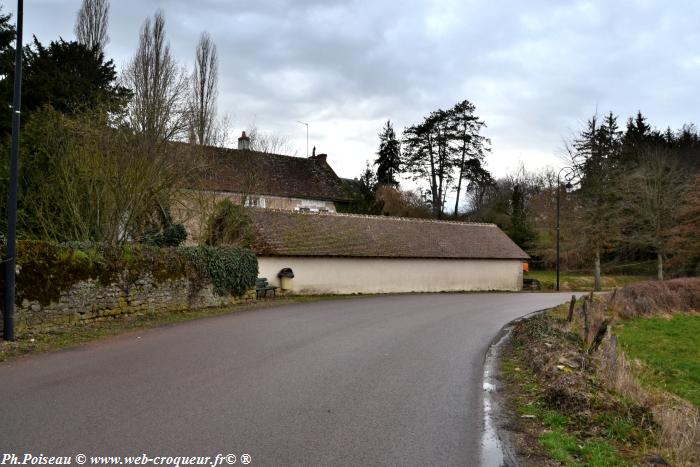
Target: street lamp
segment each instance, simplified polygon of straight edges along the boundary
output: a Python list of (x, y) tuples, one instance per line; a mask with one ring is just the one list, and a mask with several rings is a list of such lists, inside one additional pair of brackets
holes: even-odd
[(299, 121), (297, 121), (297, 122), (306, 126), (306, 154), (307, 158), (309, 156), (308, 152), (309, 144), (309, 124), (305, 122)]
[(561, 184), (561, 176), (562, 172), (567, 171), (565, 175), (566, 184), (565, 187), (567, 190), (573, 187), (571, 181), (574, 177), (576, 169), (573, 167), (567, 166), (562, 168), (561, 168), (557, 175), (557, 187), (556, 210), (556, 291), (560, 291), (560, 206)]
[(9, 186), (7, 212), (7, 239), (5, 265), (5, 281), (3, 319), (3, 331), (4, 339), (8, 341), (14, 340), (14, 332), (16, 261), (16, 234), (19, 144), (21, 97), (22, 63), (23, 0), (18, 0), (17, 15), (14, 89), (12, 113), (12, 137), (10, 161)]

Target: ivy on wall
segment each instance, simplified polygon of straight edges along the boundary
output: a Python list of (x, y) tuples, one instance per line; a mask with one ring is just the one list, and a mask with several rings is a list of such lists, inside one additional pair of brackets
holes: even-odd
[(188, 257), (201, 273), (213, 283), (215, 292), (220, 295), (226, 295), (241, 296), (246, 290), (254, 285), (258, 274), (258, 263), (255, 254), (251, 251), (243, 248), (231, 246), (220, 247), (204, 246), (184, 247), (179, 249), (184, 255)]
[[(16, 296), (17, 303), (27, 300), (36, 300), (43, 305), (58, 301), (62, 293), (80, 281), (95, 280), (102, 285), (120, 283), (124, 287), (128, 287), (147, 274), (151, 275), (156, 283), (182, 278), (186, 278), (198, 283), (212, 281), (216, 294), (240, 296), (249, 288), (254, 286), (258, 270), (257, 257), (250, 250), (234, 247), (196, 247), (162, 248), (140, 244), (129, 244), (121, 246), (112, 246), (90, 243), (73, 243), (59, 244), (37, 241), (19, 241), (17, 247), (17, 266), (18, 270)], [(4, 277), (0, 273), (0, 295), (4, 290)]]

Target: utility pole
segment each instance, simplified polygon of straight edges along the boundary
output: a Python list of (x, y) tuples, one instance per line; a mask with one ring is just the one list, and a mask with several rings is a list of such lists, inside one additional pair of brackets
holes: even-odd
[(297, 121), (297, 122), (306, 126), (306, 157), (310, 156), (309, 155), (309, 124), (305, 122), (299, 121)]
[(8, 341), (15, 340), (14, 332), (16, 261), (16, 237), (18, 176), (21, 96), (22, 64), (23, 0), (18, 0), (17, 14), (14, 89), (12, 116), (12, 137), (10, 161), (9, 188), (7, 208), (8, 212), (7, 227), (8, 225), (5, 265), (5, 279), (3, 325), (4, 339)]

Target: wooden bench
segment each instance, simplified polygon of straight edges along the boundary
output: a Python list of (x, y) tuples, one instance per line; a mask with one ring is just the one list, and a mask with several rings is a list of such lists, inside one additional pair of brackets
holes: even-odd
[(272, 297), (276, 297), (276, 289), (279, 287), (269, 285), (267, 278), (257, 278), (256, 281), (256, 298), (258, 299), (263, 298), (267, 298), (269, 292), (272, 292)]

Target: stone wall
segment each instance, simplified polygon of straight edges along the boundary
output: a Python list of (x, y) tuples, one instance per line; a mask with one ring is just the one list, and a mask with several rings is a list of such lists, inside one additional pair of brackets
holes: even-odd
[(186, 278), (175, 279), (157, 283), (150, 274), (132, 282), (128, 281), (118, 282), (105, 286), (94, 280), (81, 281), (62, 293), (59, 300), (43, 306), (37, 301), (24, 300), (16, 308), (16, 328), (18, 334), (29, 331), (43, 332), (67, 325), (93, 320), (98, 320), (119, 315), (149, 312), (158, 312), (219, 307), (256, 300), (255, 290), (251, 289), (242, 297), (221, 296), (214, 294), (212, 283), (196, 284)]

